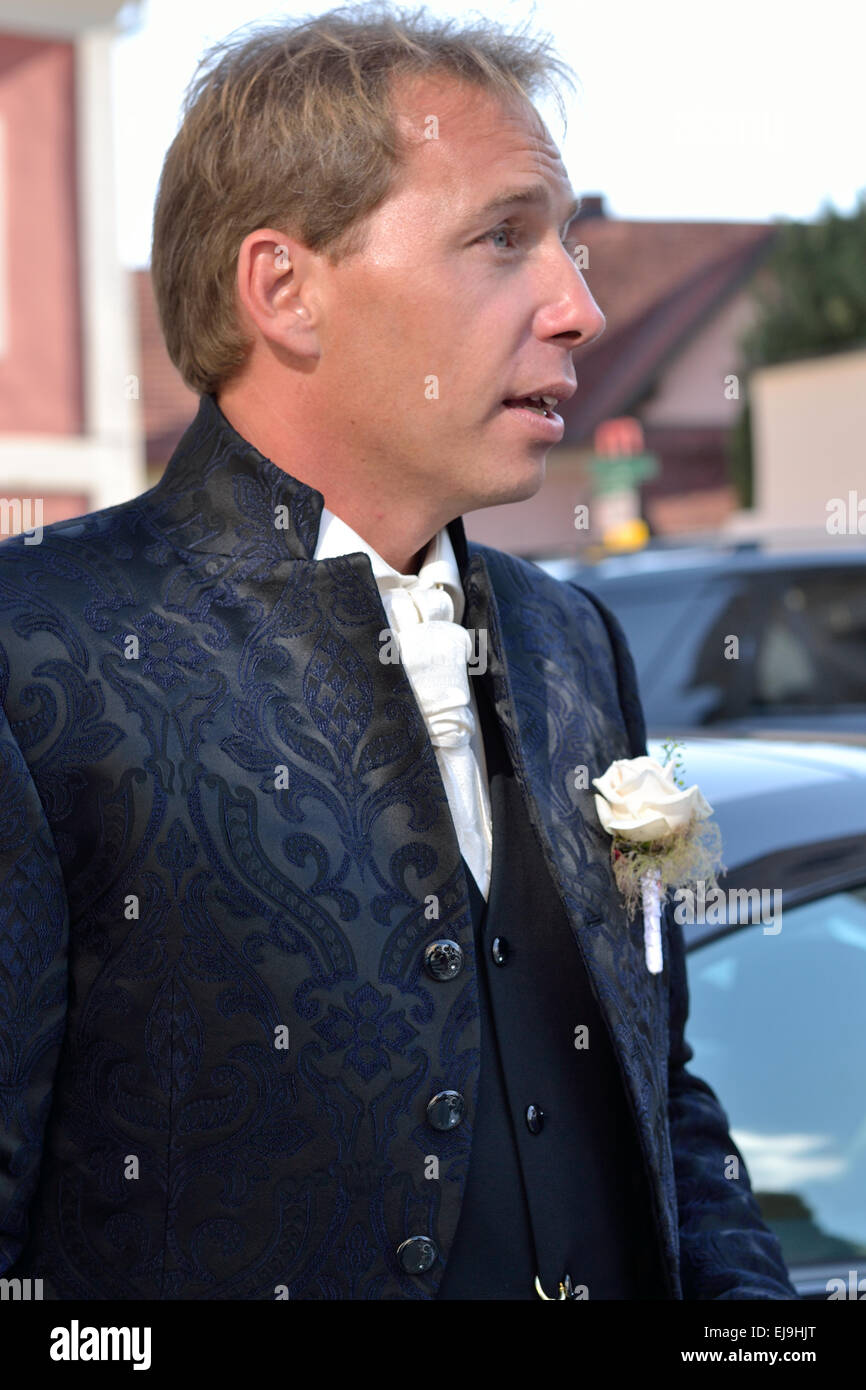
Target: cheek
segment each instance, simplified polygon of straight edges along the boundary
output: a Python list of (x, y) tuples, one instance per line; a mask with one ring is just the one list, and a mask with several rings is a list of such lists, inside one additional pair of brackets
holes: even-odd
[(435, 313), (423, 299), (401, 294), (397, 286), (390, 283), (380, 288), (374, 284), (355, 294), (351, 302), (341, 308), (341, 342), (347, 356), (360, 363), (365, 379), (405, 383), (408, 378), (418, 379), (420, 373), (438, 370), (430, 364), (434, 356), (439, 357), (444, 339)]
[(427, 266), (421, 269), (371, 271), (346, 277), (346, 283), (338, 287), (328, 333), (332, 361), (344, 394), (361, 403), (377, 390), (400, 403), (397, 414), (400, 422), (440, 436), (454, 423), (462, 427), (478, 414), (506, 373), (496, 346), (506, 340), (500, 318), (491, 314), (478, 287), (456, 286), (439, 267)]

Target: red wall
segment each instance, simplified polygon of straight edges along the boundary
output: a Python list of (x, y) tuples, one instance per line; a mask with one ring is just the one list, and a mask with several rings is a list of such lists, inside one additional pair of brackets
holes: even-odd
[(71, 43), (0, 34), (0, 120), (5, 128), (0, 153), (0, 213), (6, 254), (0, 260), (6, 306), (5, 349), (0, 344), (0, 432), (81, 433), (83, 423), (80, 301), (76, 196), (75, 103), (74, 49)]

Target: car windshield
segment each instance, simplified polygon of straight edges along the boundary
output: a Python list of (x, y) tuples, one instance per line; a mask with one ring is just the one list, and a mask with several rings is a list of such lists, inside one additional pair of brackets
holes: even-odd
[(778, 1235), (788, 1264), (808, 1264), (866, 1257), (866, 1042), (862, 1026), (866, 981), (866, 886), (784, 910), (783, 929), (771, 935), (758, 926), (745, 927), (695, 949), (687, 956), (691, 1004), (687, 1038), (695, 1054), (687, 1069), (705, 1080), (724, 1100), (733, 1139), (743, 1154), (764, 1218)]

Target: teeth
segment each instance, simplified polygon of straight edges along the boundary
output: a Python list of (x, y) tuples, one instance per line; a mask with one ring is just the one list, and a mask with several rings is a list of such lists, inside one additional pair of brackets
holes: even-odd
[(529, 405), (524, 408), (531, 409), (538, 409), (539, 413), (546, 414), (548, 410), (556, 406), (558, 402), (558, 398), (555, 395), (531, 394), (526, 399), (535, 403), (535, 405)]
[(522, 401), (522, 408), (534, 411), (544, 416), (550, 415), (552, 408), (558, 404), (558, 399), (555, 395), (543, 394), (531, 394), (524, 397), (512, 399)]

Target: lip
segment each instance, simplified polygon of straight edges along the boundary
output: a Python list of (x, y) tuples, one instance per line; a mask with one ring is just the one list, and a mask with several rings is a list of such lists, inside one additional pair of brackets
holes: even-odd
[(572, 397), (577, 389), (577, 381), (573, 379), (560, 378), (547, 385), (541, 386), (533, 386), (526, 390), (515, 390), (503, 399), (519, 399), (525, 396), (537, 396), (548, 395), (557, 397), (557, 405), (561, 405)]
[(515, 423), (521, 429), (528, 430), (551, 443), (557, 443), (564, 437), (564, 420), (552, 409), (549, 415), (542, 415), (522, 407), (510, 407), (503, 404), (500, 409), (502, 413), (514, 417)]

